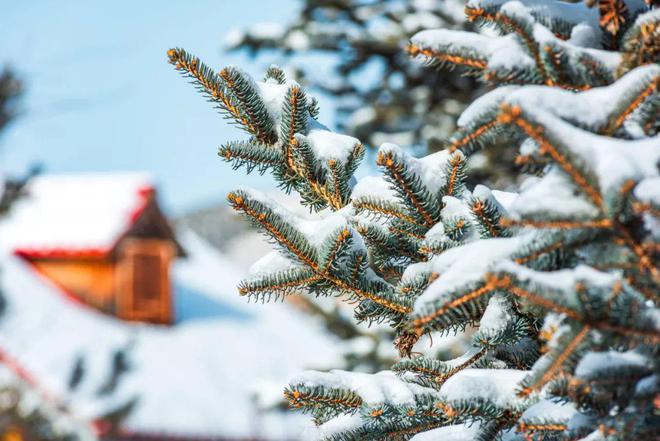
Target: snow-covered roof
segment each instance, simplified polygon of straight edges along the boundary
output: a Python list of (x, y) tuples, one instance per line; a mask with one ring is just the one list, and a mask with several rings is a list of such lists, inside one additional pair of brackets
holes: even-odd
[(5, 246), (20, 250), (26, 254), (49, 255), (58, 254), (102, 254), (108, 252), (139, 216), (153, 190), (152, 182), (148, 175), (141, 173), (77, 173), (79, 174), (46, 175), (38, 176), (31, 180), (26, 189), (26, 194), (13, 205), (8, 217), (2, 221), (3, 226), (0, 230), (0, 243)]
[[(339, 343), (322, 331), (321, 324), (286, 304), (247, 304), (245, 299), (238, 296), (235, 288), (244, 271), (192, 233), (183, 231), (179, 236), (190, 257), (175, 263), (172, 274), (178, 323), (171, 327), (126, 323), (77, 305), (60, 294), (57, 287), (38, 275), (27, 262), (8, 252), (0, 253), (0, 282), (7, 305), (0, 317), (0, 347), (39, 383), (40, 388), (68, 405), (73, 412), (83, 417), (94, 419), (134, 398), (139, 399), (121, 426), (129, 433), (210, 438), (309, 439), (308, 419), (299, 414), (259, 411), (255, 403), (267, 401), (270, 391), (277, 398), (292, 375), (306, 368), (326, 368), (338, 363)], [(115, 387), (110, 387), (114, 360), (118, 351), (125, 351), (128, 369), (119, 375)], [(77, 364), (80, 368), (78, 381), (72, 382)]]

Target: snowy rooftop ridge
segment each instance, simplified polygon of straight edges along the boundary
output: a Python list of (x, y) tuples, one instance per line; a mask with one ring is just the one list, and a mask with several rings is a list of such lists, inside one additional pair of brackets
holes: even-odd
[(28, 184), (25, 195), (16, 202), (9, 214), (1, 223), (0, 234), (0, 243), (4, 249), (12, 251), (19, 250), (105, 252), (112, 248), (117, 239), (130, 227), (145, 205), (149, 194), (153, 192), (153, 182), (149, 175), (144, 173), (113, 173), (88, 173), (45, 175), (35, 177)]

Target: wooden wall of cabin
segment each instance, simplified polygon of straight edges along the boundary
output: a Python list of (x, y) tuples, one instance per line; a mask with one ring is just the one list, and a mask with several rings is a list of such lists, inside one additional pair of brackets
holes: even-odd
[(118, 245), (118, 258), (116, 270), (117, 302), (117, 308), (116, 315), (124, 320), (149, 322), (160, 324), (171, 324), (174, 319), (172, 293), (170, 279), (170, 269), (171, 263), (176, 254), (176, 246), (173, 241), (166, 239), (127, 237)]
[(107, 258), (91, 258), (87, 259), (35, 260), (32, 262), (40, 272), (82, 301), (100, 310), (111, 314), (115, 314), (115, 264)]

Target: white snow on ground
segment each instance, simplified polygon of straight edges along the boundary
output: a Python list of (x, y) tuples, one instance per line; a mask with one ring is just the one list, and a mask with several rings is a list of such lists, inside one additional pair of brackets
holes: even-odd
[[(176, 263), (172, 271), (180, 320), (173, 328), (125, 323), (73, 303), (60, 294), (56, 287), (36, 274), (27, 264), (4, 249), (0, 256), (1, 280), (7, 303), (5, 312), (0, 318), (0, 346), (37, 379), (41, 387), (51, 395), (68, 403), (74, 412), (82, 416), (96, 417), (136, 396), (140, 400), (123, 425), (130, 431), (179, 435), (248, 437), (260, 435), (269, 439), (297, 439), (309, 424), (304, 416), (292, 413), (264, 414), (257, 411), (255, 390), (281, 390), (292, 375), (306, 368), (326, 369), (337, 364), (338, 344), (322, 332), (318, 323), (285, 304), (248, 304), (238, 295), (235, 287), (244, 272), (192, 233), (184, 232), (179, 237), (189, 256)], [(131, 368), (120, 379), (116, 389), (105, 395), (98, 392), (110, 377), (113, 355), (124, 348)], [(79, 385), (72, 392), (67, 386), (77, 358), (83, 359), (83, 375)], [(273, 398), (259, 397), (260, 402)]]

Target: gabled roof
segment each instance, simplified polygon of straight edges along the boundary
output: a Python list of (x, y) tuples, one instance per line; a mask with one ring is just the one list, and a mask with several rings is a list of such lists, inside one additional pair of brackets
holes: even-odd
[(140, 173), (80, 173), (68, 175), (39, 175), (29, 182), (25, 195), (15, 203), (6, 219), (2, 221), (3, 226), (0, 233), (0, 243), (21, 254), (33, 257), (100, 255), (110, 252), (124, 233), (128, 231), (140, 216), (153, 194), (154, 188), (148, 175)]

